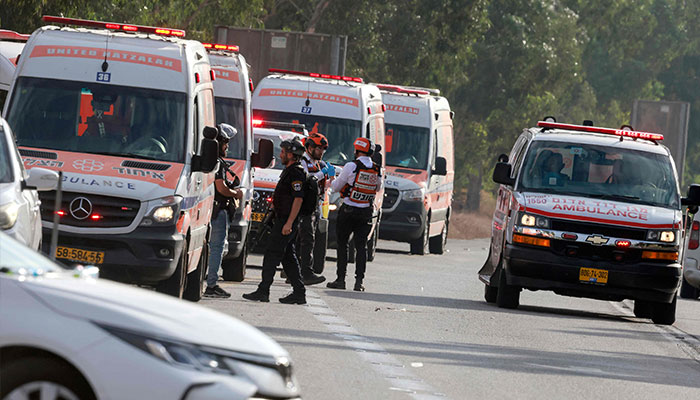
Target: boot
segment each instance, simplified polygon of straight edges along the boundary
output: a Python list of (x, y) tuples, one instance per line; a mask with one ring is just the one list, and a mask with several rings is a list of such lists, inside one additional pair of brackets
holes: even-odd
[(305, 286), (313, 285), (316, 284), (324, 282), (326, 279), (324, 276), (316, 274), (312, 272), (308, 275), (303, 277), (303, 282)]
[(264, 293), (259, 290), (249, 293), (243, 294), (242, 297), (247, 300), (265, 302), (269, 302), (269, 293)]
[(346, 289), (345, 281), (340, 279), (336, 279), (335, 281), (331, 282), (330, 281), (327, 285), (328, 288), (339, 289)]
[(364, 286), (359, 282), (356, 282), (354, 286), (353, 290), (356, 291), (364, 292), (365, 290)]
[(292, 292), (292, 293), (284, 297), (279, 299), (279, 302), (285, 304), (306, 304), (305, 294), (294, 292)]

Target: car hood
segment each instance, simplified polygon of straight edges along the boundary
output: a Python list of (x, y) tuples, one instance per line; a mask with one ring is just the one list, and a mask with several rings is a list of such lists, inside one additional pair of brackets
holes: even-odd
[(87, 279), (75, 278), (68, 274), (63, 273), (35, 278), (29, 278), (19, 283), (28, 291), (57, 312), (74, 318), (88, 320), (99, 323), (164, 338), (236, 351), (273, 356), (288, 356), (287, 352), (273, 340), (257, 329), (242, 321), (210, 309), (147, 290), (100, 279)]
[(267, 168), (256, 168), (254, 178), (254, 187), (257, 189), (274, 189), (276, 186), (282, 171), (277, 169)]
[(424, 188), (427, 186), (428, 173), (425, 170), (413, 169), (391, 166), (386, 166), (386, 176), (385, 183), (386, 187), (392, 187), (400, 190), (404, 190)]
[(602, 200), (576, 196), (526, 192), (515, 194), (520, 210), (549, 217), (585, 222), (611, 224), (635, 228), (658, 229), (679, 229), (681, 220), (681, 211), (655, 206), (617, 201)]

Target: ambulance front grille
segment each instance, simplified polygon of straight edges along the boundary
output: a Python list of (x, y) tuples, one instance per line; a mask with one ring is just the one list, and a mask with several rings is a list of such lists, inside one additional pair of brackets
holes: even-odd
[(596, 234), (609, 237), (639, 240), (645, 240), (647, 235), (647, 231), (643, 229), (627, 228), (616, 225), (599, 224), (578, 222), (555, 219), (551, 219), (551, 226), (552, 230), (560, 231), (583, 234)]
[[(71, 192), (63, 192), (61, 202), (59, 224), (78, 227), (102, 228), (125, 227), (130, 225), (138, 213), (140, 206), (140, 201), (131, 199)], [(41, 191), (39, 195), (41, 202), (42, 221), (53, 222), (56, 192), (52, 191), (45, 192)]]
[(272, 198), (273, 192), (271, 191), (255, 190), (252, 205), (252, 212), (265, 214), (271, 206), (271, 200), (267, 200)]

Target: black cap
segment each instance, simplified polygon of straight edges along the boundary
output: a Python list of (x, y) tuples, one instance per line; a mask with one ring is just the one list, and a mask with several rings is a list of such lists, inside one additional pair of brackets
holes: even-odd
[(280, 147), (291, 153), (295, 155), (301, 156), (305, 153), (305, 148), (299, 139), (295, 138), (293, 139), (285, 140), (281, 142)]

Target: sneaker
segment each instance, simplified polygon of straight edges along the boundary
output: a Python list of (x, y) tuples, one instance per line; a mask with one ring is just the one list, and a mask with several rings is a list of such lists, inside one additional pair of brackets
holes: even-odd
[(330, 282), (326, 285), (328, 288), (339, 289), (346, 289), (346, 287), (345, 282), (338, 279), (336, 281)]
[(364, 292), (365, 290), (364, 286), (362, 284), (358, 283), (357, 282), (354, 286), (353, 290), (356, 291)]
[(203, 296), (207, 298), (228, 298), (232, 295), (231, 294), (220, 287), (220, 286), (216, 285), (212, 287), (207, 287), (207, 288), (204, 293)]
[(285, 304), (306, 304), (305, 294), (300, 294), (293, 292), (292, 293), (284, 297), (279, 299), (279, 302)]
[(311, 274), (303, 278), (303, 284), (307, 286), (316, 284), (324, 282), (326, 279), (324, 276), (315, 274), (316, 273), (311, 273)]
[(258, 290), (255, 291), (250, 293), (243, 294), (242, 297), (247, 300), (265, 302), (269, 302), (269, 295), (268, 293), (264, 293)]

